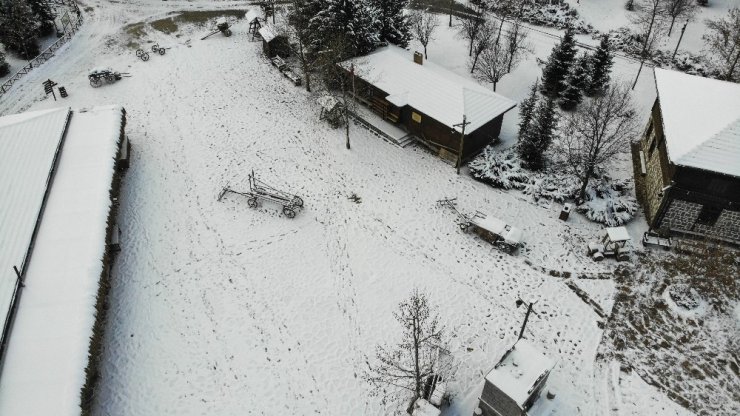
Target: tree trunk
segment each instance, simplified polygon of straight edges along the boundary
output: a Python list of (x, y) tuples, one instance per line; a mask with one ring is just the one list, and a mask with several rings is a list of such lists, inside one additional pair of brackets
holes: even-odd
[(727, 78), (728, 81), (731, 81), (734, 74), (735, 69), (740, 59), (740, 50), (738, 50), (738, 54), (736, 55), (734, 60), (728, 71)]
[(496, 89), (497, 83), (499, 81), (494, 81), (493, 84), (493, 90), (495, 93)]
[(593, 173), (593, 167), (589, 167), (586, 172), (583, 178), (581, 178), (582, 183), (581, 187), (579, 191), (579, 200), (581, 203), (586, 200), (585, 199), (585, 192), (591, 177)]
[(672, 28), (674, 27), (674, 23), (676, 18), (676, 16), (672, 16), (671, 21), (669, 28), (669, 30), (667, 35), (669, 38), (672, 32)]
[(640, 66), (638, 70), (638, 72), (633, 84), (632, 89), (633, 91), (635, 88), (637, 83), (642, 69), (644, 64), (644, 56), (643, 59), (641, 61)]
[(449, 27), (452, 27), (452, 9), (454, 0), (450, 0), (449, 13)]
[(416, 390), (415, 393), (414, 401), (422, 396), (422, 384), (420, 366), (419, 361), (420, 343), (418, 331), (417, 327), (418, 325), (416, 317), (413, 317), (414, 349), (414, 357)]
[(427, 44), (422, 45), (424, 46), (424, 56), (425, 58), (423, 59), (427, 60), (428, 59), (427, 50)]
[(472, 56), (473, 46), (474, 41), (474, 37), (471, 37), (469, 47), (469, 56)]
[(479, 56), (481, 52), (476, 52), (471, 68), (470, 73), (473, 74), (474, 72), (475, 67), (476, 67)]

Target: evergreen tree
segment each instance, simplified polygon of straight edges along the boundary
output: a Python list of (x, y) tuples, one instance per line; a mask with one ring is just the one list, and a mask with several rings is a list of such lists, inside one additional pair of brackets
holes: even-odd
[(26, 0), (34, 14), (38, 23), (38, 27), (37, 32), (39, 36), (47, 36), (51, 34), (55, 31), (54, 16), (47, 1), (43, 0)]
[(406, 48), (411, 38), (410, 25), (407, 16), (403, 13), (408, 4), (408, 0), (371, 0), (371, 4), (374, 9), (379, 26), (379, 35), (381, 40)]
[(519, 112), (520, 116), (519, 131), (518, 135), (520, 139), (525, 135), (530, 125), (533, 115), (534, 110), (538, 100), (537, 92), (538, 88), (538, 81), (534, 81), (536, 82), (532, 85), (530, 95), (521, 103)]
[(613, 57), (612, 48), (610, 43), (608, 34), (604, 34), (601, 39), (600, 45), (595, 52), (592, 58), (592, 62), (589, 83), (585, 91), (586, 96), (599, 95), (604, 91), (610, 80), (610, 74), (613, 63)]
[(551, 98), (556, 98), (566, 89), (566, 79), (575, 60), (576, 50), (575, 39), (573, 33), (572, 28), (568, 28), (560, 44), (554, 48), (543, 71), (543, 93)]
[(563, 110), (573, 110), (582, 100), (584, 92), (589, 84), (589, 77), (591, 62), (591, 58), (585, 52), (574, 66), (567, 79), (567, 85), (565, 89), (561, 94), (558, 104)]
[(0, 15), (0, 41), (5, 45), (7, 49), (16, 53), (23, 59), (30, 59), (38, 55), (39, 49), (36, 33), (38, 25), (32, 11), (25, 0), (8, 0)]
[(10, 67), (8, 63), (6, 62), (6, 58), (5, 54), (1, 51), (0, 52), (0, 77), (2, 77), (6, 75), (10, 72)]
[(542, 170), (545, 165), (545, 153), (552, 142), (554, 132), (557, 122), (557, 117), (555, 111), (554, 100), (549, 99), (539, 103), (537, 107), (530, 125), (523, 137), (520, 137), (520, 141), (517, 149), (523, 166), (528, 169), (533, 170)]
[(351, 50), (347, 51), (347, 55), (360, 55), (368, 53), (375, 49), (380, 41), (378, 31), (378, 26), (370, 10), (364, 1), (358, 0), (320, 0), (321, 10), (309, 21), (309, 32), (312, 37), (312, 48), (314, 52), (325, 50), (327, 41), (338, 36), (345, 37)]

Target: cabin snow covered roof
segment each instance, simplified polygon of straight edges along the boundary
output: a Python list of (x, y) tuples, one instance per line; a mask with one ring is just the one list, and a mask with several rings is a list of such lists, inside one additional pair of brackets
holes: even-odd
[(655, 68), (655, 81), (662, 115), (666, 146), (670, 160), (677, 165), (694, 168), (740, 177), (740, 84), (696, 76), (689, 75), (679, 72)]
[(543, 354), (529, 341), (525, 339), (519, 339), (510, 350), (506, 352), (499, 362), (486, 376), (486, 380), (491, 383), (522, 407), (531, 394), (536, 383), (550, 371), (554, 364), (550, 359)]
[[(391, 103), (406, 104), (449, 127), (462, 122), (464, 114), (470, 124), (466, 128), (466, 133), (471, 133), (493, 119), (515, 107), (517, 102), (493, 92), (471, 80), (467, 79), (426, 60), (421, 65), (414, 62), (410, 52), (396, 46), (390, 45), (379, 49), (367, 55), (345, 61), (339, 64), (349, 70), (353, 63), (356, 76), (389, 94)], [(460, 127), (453, 127), (459, 132)]]
[[(33, 253), (23, 268), (25, 289), (17, 301), (13, 327), (8, 336), (4, 360), (0, 369), (0, 415), (80, 415), (80, 391), (85, 381), (90, 341), (95, 321), (97, 297), (106, 247), (107, 221), (111, 206), (110, 192), (124, 117), (123, 107), (106, 106), (72, 112), (67, 108), (32, 112), (0, 118), (0, 231), (0, 286), (16, 280), (11, 266), (22, 266), (38, 220), (39, 225), (33, 243)], [(0, 304), (0, 313), (6, 313), (8, 304)], [(46, 201), (41, 214), (45, 194)]]

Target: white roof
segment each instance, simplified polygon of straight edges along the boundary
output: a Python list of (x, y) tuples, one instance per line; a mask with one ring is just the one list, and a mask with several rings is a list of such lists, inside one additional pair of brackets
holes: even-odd
[[(464, 78), (429, 61), (425, 61), (422, 65), (414, 63), (412, 53), (396, 46), (390, 45), (379, 49), (368, 55), (348, 60), (340, 64), (345, 68), (349, 68), (351, 64), (355, 65), (356, 76), (370, 83), (390, 95), (393, 101), (406, 102), (409, 106), (449, 127), (462, 122), (465, 114), (469, 123), (465, 132), (473, 132), (491, 120), (516, 106), (513, 100), (497, 94), (471, 80)], [(454, 128), (460, 131), (459, 127)]]
[[(123, 118), (122, 107), (97, 107), (89, 111), (72, 113), (30, 260), (25, 272), (25, 287), (20, 298), (14, 324), (10, 333), (5, 359), (0, 374), (0, 415), (49, 415), (68, 416), (80, 414), (80, 392), (85, 380), (89, 346), (96, 314), (95, 305), (103, 264), (108, 216), (111, 204), (109, 191), (114, 173), (114, 165)], [(35, 166), (29, 165), (13, 173), (11, 184), (19, 183)], [(18, 140), (30, 142), (34, 139), (32, 122)], [(53, 123), (44, 116), (37, 120), (39, 125), (59, 126), (58, 122)], [(67, 109), (52, 111), (48, 114), (66, 115)], [(37, 189), (33, 193), (37, 196), (42, 190)]]
[(626, 241), (630, 240), (629, 234), (626, 227), (610, 227), (605, 229), (611, 241)]
[(669, 158), (676, 165), (696, 168), (734, 176), (740, 176), (740, 84), (689, 75), (679, 72), (655, 68), (656, 86), (662, 114), (665, 138)]
[(248, 23), (250, 23), (254, 21), (255, 19), (259, 19), (259, 13), (255, 9), (251, 9), (247, 11), (246, 15), (246, 19)]
[(276, 36), (273, 30), (270, 26), (262, 26), (258, 31), (261, 36), (265, 42), (269, 42), (273, 40)]
[(440, 410), (426, 400), (420, 398), (414, 403), (413, 407), (412, 416), (438, 416), (442, 413)]
[(13, 265), (23, 272), (27, 252), (47, 188), (51, 170), (68, 120), (69, 108), (57, 109), (25, 113), (0, 118), (0, 196), (0, 265), (0, 329), (6, 321), (15, 288), (16, 276), (13, 270)]
[(525, 339), (520, 339), (514, 345), (502, 358), (486, 377), (486, 380), (494, 385), (522, 407), (525, 401), (529, 398), (535, 383), (553, 367), (554, 363), (537, 349), (531, 342)]

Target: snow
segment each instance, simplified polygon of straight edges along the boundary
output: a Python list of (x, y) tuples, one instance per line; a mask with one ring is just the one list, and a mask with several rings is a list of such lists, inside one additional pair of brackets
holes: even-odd
[[(441, 322), (454, 334), (448, 347), (458, 367), (455, 376), (445, 382), (454, 400), (444, 416), (471, 416), (487, 369), (515, 341), (525, 312), (513, 305), (519, 295), (538, 303), (525, 331), (540, 351), (559, 363), (548, 379), (547, 389), (556, 392), (557, 415), (643, 415), (692, 414), (671, 401), (663, 388), (652, 387), (635, 375), (621, 379), (602, 373), (597, 350), (603, 339), (602, 318), (551, 271), (566, 272), (573, 276), (611, 276), (616, 262), (595, 263), (585, 255), (586, 244), (603, 228), (574, 212), (566, 223), (557, 219), (561, 206), (540, 207), (526, 195), (498, 190), (478, 182), (417, 147), (397, 148), (351, 123), (352, 150), (345, 149), (343, 131), (330, 129), (320, 118), (315, 95), (290, 85), (265, 59), (259, 42), (248, 42), (247, 22), (235, 23), (232, 38), (214, 37), (200, 43), (203, 27), (181, 24), (177, 34), (168, 35), (150, 29), (140, 41), (172, 45), (165, 58), (137, 61), (124, 26), (160, 18), (168, 12), (245, 7), (243, 2), (131, 0), (94, 8), (77, 36), (46, 64), (30, 73), (0, 100), (0, 113), (47, 108), (55, 104), (44, 96), (39, 83), (49, 77), (67, 87), (73, 107), (119, 102), (127, 108), (128, 132), (133, 144), (132, 165), (122, 184), (119, 215), (122, 250), (116, 262), (94, 415), (296, 414), (356, 414), (385, 416), (398, 413), (368, 394), (361, 372), (378, 344), (399, 342), (392, 314), (414, 288), (425, 289), (439, 309)], [(479, 207), (526, 232), (529, 241), (518, 257), (509, 256), (458, 230), (452, 213), (436, 207), (436, 199), (457, 196), (461, 207)], [(271, 207), (250, 209), (240, 195), (228, 195), (219, 203), (215, 198), (226, 182), (246, 184), (251, 167), (264, 171), (280, 186), (307, 196), (304, 213), (289, 221)], [(518, 102), (541, 72), (535, 59), (545, 59), (557, 40), (543, 32), (530, 32), (531, 55), (501, 81), (496, 90)], [(467, 46), (442, 15), (424, 67), (441, 66), (468, 80)], [(655, 96), (654, 74), (645, 68), (633, 94), (645, 123)], [(82, 68), (111, 66), (134, 76), (93, 90)], [(573, 279), (596, 299), (613, 300), (613, 280)], [(517, 108), (505, 114), (501, 136), (503, 148), (516, 142)], [(628, 82), (634, 79), (639, 63), (617, 57), (613, 77)], [(627, 156), (615, 163), (617, 175), (631, 176), (631, 165)], [(584, 3), (621, 8), (621, 1), (580, 0)], [(347, 199), (353, 192), (363, 199), (359, 204)], [(685, 46), (694, 25), (686, 31)]]
[(433, 405), (427, 401), (423, 399), (419, 399), (414, 403), (413, 410), (411, 416), (440, 416), (440, 410)]
[(631, 240), (629, 234), (625, 227), (606, 227), (606, 232), (612, 242), (618, 242)]
[(656, 85), (662, 113), (665, 138), (669, 157), (675, 164), (702, 169), (740, 177), (740, 84), (688, 75), (679, 72), (655, 68)]
[(255, 19), (260, 20), (261, 20), (260, 15), (258, 11), (254, 9), (249, 9), (245, 15), (245, 19), (248, 23), (252, 23)]
[[(71, 118), (31, 258), (26, 270), (24, 284), (0, 377), (0, 415), (80, 415), (80, 391), (84, 383), (91, 335), (96, 313), (95, 306), (106, 244), (107, 219), (111, 203), (109, 195), (122, 120), (122, 107), (111, 106), (73, 112)], [(68, 109), (45, 112), (60, 118), (49, 124), (53, 132), (58, 132), (59, 124), (66, 117)], [(39, 119), (34, 125), (45, 126), (46, 116)], [(26, 140), (33, 136), (21, 136)], [(49, 172), (46, 164), (44, 173)]]
[(52, 170), (69, 116), (69, 108), (60, 108), (7, 116), (0, 118), (0, 196), (0, 275), (0, 322), (4, 325), (9, 314), (17, 279), (13, 266), (17, 267), (22, 274), (26, 266), (26, 258), (50, 179)]
[(523, 338), (517, 341), (511, 349), (503, 356), (501, 360), (487, 375), (486, 379), (522, 407), (530, 396), (534, 385), (554, 367), (554, 362), (543, 354), (529, 341)]
[(460, 131), (460, 127), (452, 127), (462, 121), (465, 115), (469, 123), (466, 128), (466, 132), (471, 133), (493, 119), (515, 107), (516, 103), (512, 100), (492, 92), (472, 81), (447, 70), (427, 60), (421, 65), (414, 63), (412, 53), (393, 45), (380, 48), (367, 56), (351, 59), (340, 64), (347, 68), (354, 63), (356, 76), (374, 85), (391, 96), (404, 97), (409, 106), (449, 127)]

